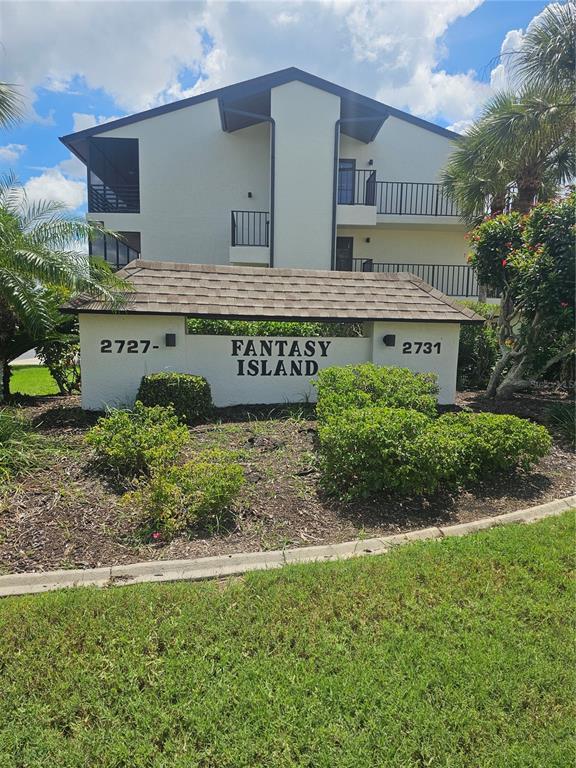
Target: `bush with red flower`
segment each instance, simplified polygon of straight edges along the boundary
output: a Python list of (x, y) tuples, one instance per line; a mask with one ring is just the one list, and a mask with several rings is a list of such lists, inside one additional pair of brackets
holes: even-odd
[(576, 209), (576, 191), (563, 199), (537, 205), (525, 216), (518, 213), (503, 214), (483, 221), (470, 235), (471, 251), (470, 262), (476, 270), (481, 283), (502, 293), (499, 321), (499, 338), (500, 356), (494, 368), (488, 388), (489, 396), (507, 396), (518, 390), (528, 388), (530, 380), (541, 378), (555, 366), (569, 364), (574, 358), (574, 309)]

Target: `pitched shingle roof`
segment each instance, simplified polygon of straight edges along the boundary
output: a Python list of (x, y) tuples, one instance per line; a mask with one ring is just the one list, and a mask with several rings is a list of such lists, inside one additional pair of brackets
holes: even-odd
[[(483, 322), (482, 318), (471, 310), (457, 304), (440, 292), (410, 273), (371, 273), (228, 266), (145, 261), (137, 259), (117, 273), (134, 287), (125, 304), (115, 311), (122, 313), (180, 315), (203, 317), (331, 321), (395, 320), (470, 323)], [(80, 298), (68, 307), (79, 312), (111, 312), (110, 307), (104, 303), (90, 298)]]

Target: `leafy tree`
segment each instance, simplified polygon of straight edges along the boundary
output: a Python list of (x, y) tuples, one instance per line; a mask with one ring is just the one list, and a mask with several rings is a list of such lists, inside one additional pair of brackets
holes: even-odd
[(9, 393), (9, 362), (31, 346), (30, 341), (37, 345), (55, 331), (54, 288), (60, 288), (75, 294), (80, 292), (100, 297), (115, 307), (119, 302), (127, 284), (114, 276), (109, 267), (101, 260), (89, 259), (82, 247), (98, 228), (83, 221), (69, 217), (61, 204), (48, 202), (29, 203), (22, 188), (11, 179), (0, 183), (0, 369), (2, 373), (2, 391), (4, 399)]
[(528, 376), (538, 378), (559, 362), (574, 355), (574, 285), (575, 281), (574, 238), (576, 231), (576, 191), (562, 200), (536, 205), (527, 217), (515, 212), (487, 219), (473, 231), (470, 238), (472, 247), (471, 261), (483, 283), (502, 292), (498, 334), (500, 356), (494, 368), (487, 390), (489, 396), (506, 397), (531, 385)]

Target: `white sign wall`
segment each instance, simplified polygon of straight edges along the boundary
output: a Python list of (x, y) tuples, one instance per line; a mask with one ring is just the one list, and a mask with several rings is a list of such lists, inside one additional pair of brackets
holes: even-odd
[[(377, 364), (407, 367), (415, 371), (430, 371), (438, 374), (440, 387), (440, 403), (454, 402), (459, 328), (457, 324), (411, 323), (375, 323), (370, 326), (370, 335), (363, 338), (242, 337), (186, 335), (185, 319), (179, 316), (80, 314), (82, 386), (82, 407), (89, 410), (101, 410), (108, 406), (130, 406), (134, 401), (142, 376), (152, 372), (173, 371), (202, 375), (210, 382), (215, 406), (242, 404), (301, 402), (315, 399), (315, 390), (311, 383), (320, 369), (335, 365), (355, 364), (372, 360)], [(174, 346), (167, 346), (167, 334), (174, 334)]]

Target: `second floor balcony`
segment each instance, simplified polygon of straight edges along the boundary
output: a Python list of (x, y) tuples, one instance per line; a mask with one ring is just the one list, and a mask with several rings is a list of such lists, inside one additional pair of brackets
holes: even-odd
[(340, 166), (338, 178), (337, 201), (339, 206), (364, 206), (372, 209), (373, 214), (396, 216), (457, 217), (459, 213), (456, 203), (450, 198), (443, 184), (428, 182), (378, 181), (376, 170), (356, 170)]

